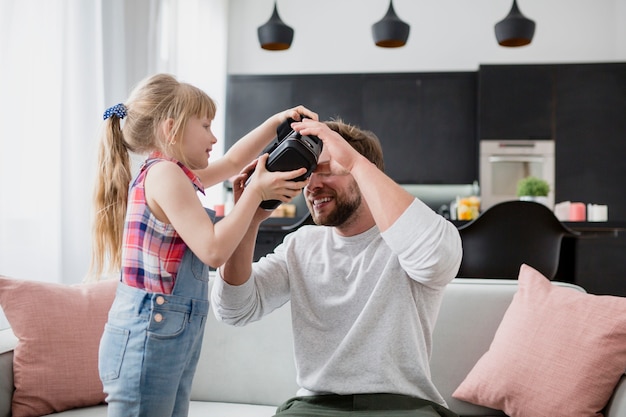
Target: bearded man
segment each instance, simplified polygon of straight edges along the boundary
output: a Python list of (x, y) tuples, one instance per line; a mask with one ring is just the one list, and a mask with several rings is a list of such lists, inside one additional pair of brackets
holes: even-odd
[[(445, 287), (456, 276), (462, 257), (461, 241), (456, 227), (405, 190), (384, 173), (382, 148), (376, 135), (340, 121), (319, 122), (306, 119), (291, 126), (302, 135), (315, 135), (323, 141), (324, 147), (317, 166), (303, 192), (315, 225), (304, 226), (288, 235), (273, 252), (253, 263), (254, 245), (259, 226), (270, 214), (260, 208), (245, 238), (229, 260), (220, 269), (212, 291), (214, 310), (218, 319), (233, 325), (243, 325), (259, 319), (291, 300), (291, 305), (298, 392), (277, 409), (276, 417), (347, 416), (457, 416), (449, 410), (430, 377), (429, 361), (432, 347), (432, 335)], [(245, 179), (244, 174), (235, 181), (235, 187), (241, 187)]]

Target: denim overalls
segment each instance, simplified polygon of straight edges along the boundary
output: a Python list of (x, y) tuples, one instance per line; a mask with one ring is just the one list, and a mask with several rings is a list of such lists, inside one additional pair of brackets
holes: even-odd
[[(192, 382), (200, 353), (206, 319), (209, 310), (208, 291), (208, 267), (187, 248), (180, 264), (172, 294), (151, 293), (119, 283), (100, 344), (99, 359), (99, 372), (107, 398), (109, 417), (186, 417), (188, 413)], [(213, 220), (214, 211), (206, 209)]]

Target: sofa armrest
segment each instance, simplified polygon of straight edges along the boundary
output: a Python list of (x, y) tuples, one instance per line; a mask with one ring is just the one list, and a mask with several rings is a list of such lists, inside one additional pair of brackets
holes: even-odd
[(626, 416), (626, 375), (622, 375), (621, 379), (617, 385), (615, 390), (605, 410), (605, 417), (619, 417)]
[(11, 402), (14, 388), (13, 383), (13, 350), (17, 344), (17, 339), (14, 335), (11, 329), (2, 329), (0, 332), (0, 417), (11, 417)]

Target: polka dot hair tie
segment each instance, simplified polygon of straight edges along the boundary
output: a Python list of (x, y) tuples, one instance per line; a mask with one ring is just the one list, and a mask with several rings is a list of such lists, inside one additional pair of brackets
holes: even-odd
[(119, 103), (109, 108), (104, 112), (103, 116), (103, 120), (105, 120), (109, 118), (114, 115), (121, 119), (122, 119), (127, 115), (127, 111), (125, 106), (123, 103)]

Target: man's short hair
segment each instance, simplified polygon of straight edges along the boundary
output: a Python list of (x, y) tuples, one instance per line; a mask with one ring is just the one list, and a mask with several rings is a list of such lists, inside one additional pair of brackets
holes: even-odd
[(384, 163), (382, 147), (378, 138), (373, 132), (361, 129), (358, 127), (344, 122), (340, 118), (324, 122), (332, 130), (340, 134), (350, 145), (371, 162), (375, 164), (380, 170), (384, 172)]

